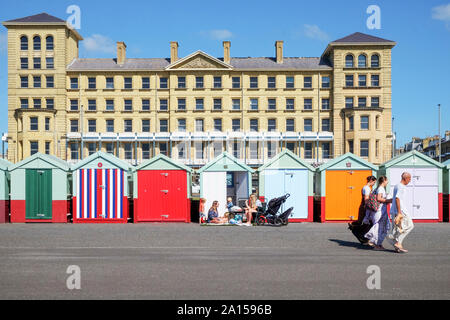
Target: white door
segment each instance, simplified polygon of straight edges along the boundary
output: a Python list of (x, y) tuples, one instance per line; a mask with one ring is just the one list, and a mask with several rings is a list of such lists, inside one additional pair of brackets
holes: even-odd
[(226, 177), (226, 172), (203, 172), (202, 175), (202, 197), (206, 199), (205, 208), (205, 214), (207, 214), (212, 205), (213, 201), (219, 201), (219, 215), (222, 216), (226, 211), (226, 198), (227, 194)]
[(414, 189), (413, 205), (414, 209), (412, 219), (439, 219), (438, 210), (438, 186), (416, 186)]
[(438, 186), (438, 169), (436, 168), (416, 168), (412, 177), (412, 181), (415, 186)]

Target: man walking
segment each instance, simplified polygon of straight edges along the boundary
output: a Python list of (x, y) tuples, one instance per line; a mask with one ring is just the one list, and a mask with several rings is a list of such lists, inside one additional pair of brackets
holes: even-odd
[(407, 172), (404, 172), (401, 177), (401, 182), (395, 186), (393, 194), (392, 207), (390, 213), (391, 213), (392, 223), (390, 232), (388, 236), (395, 249), (396, 253), (406, 253), (409, 251), (404, 248), (402, 244), (407, 235), (411, 232), (414, 227), (413, 222), (407, 211), (406, 204), (406, 194), (407, 192), (406, 185), (408, 185), (411, 180), (411, 174)]

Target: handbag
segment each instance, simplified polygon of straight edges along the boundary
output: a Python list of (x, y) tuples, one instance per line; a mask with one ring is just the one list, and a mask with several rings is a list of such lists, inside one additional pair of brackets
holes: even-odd
[(376, 190), (370, 194), (369, 197), (369, 198), (366, 204), (366, 208), (374, 212), (377, 212), (379, 208), (380, 203), (378, 202), (377, 197), (377, 190)]

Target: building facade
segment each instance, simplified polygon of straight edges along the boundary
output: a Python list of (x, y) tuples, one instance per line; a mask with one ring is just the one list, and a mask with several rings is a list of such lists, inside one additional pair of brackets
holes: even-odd
[(395, 42), (359, 33), (329, 43), (321, 57), (311, 58), (283, 57), (283, 41), (275, 42), (275, 57), (237, 58), (231, 56), (231, 42), (223, 41), (224, 58), (213, 57), (202, 51), (197, 51), (183, 58), (178, 57), (178, 42), (170, 42), (170, 58), (131, 59), (126, 57), (126, 44), (117, 42), (117, 57), (113, 59), (84, 59), (78, 57), (78, 47), (82, 37), (62, 20), (44, 13), (39, 15), (3, 22), (8, 32), (8, 159), (15, 163), (37, 152), (52, 154), (69, 161), (76, 162), (99, 150), (114, 154), (134, 164), (162, 153), (193, 167), (201, 166), (226, 150), (252, 167), (258, 167), (284, 149), (289, 149), (312, 164), (319, 164), (348, 152), (352, 152), (377, 165), (391, 159), (392, 149), (391, 116), (391, 49), (395, 46)]

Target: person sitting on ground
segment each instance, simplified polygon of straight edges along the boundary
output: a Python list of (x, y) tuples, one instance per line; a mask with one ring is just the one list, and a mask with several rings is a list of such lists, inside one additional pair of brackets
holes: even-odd
[[(250, 225), (251, 225), (252, 217), (253, 217), (253, 213), (257, 213), (258, 211), (257, 198), (255, 194), (251, 194), (249, 199), (247, 200), (246, 201), (246, 206), (247, 224)], [(262, 203), (260, 202), (259, 202), (260, 204)]]
[(217, 224), (223, 224), (227, 222), (227, 218), (225, 218), (219, 217), (218, 211), (219, 203), (218, 201), (213, 201), (212, 205), (208, 212), (208, 223)]
[(205, 207), (206, 199), (204, 198), (200, 198), (199, 205), (199, 215), (200, 223), (205, 223), (207, 219), (206, 215), (205, 214)]

